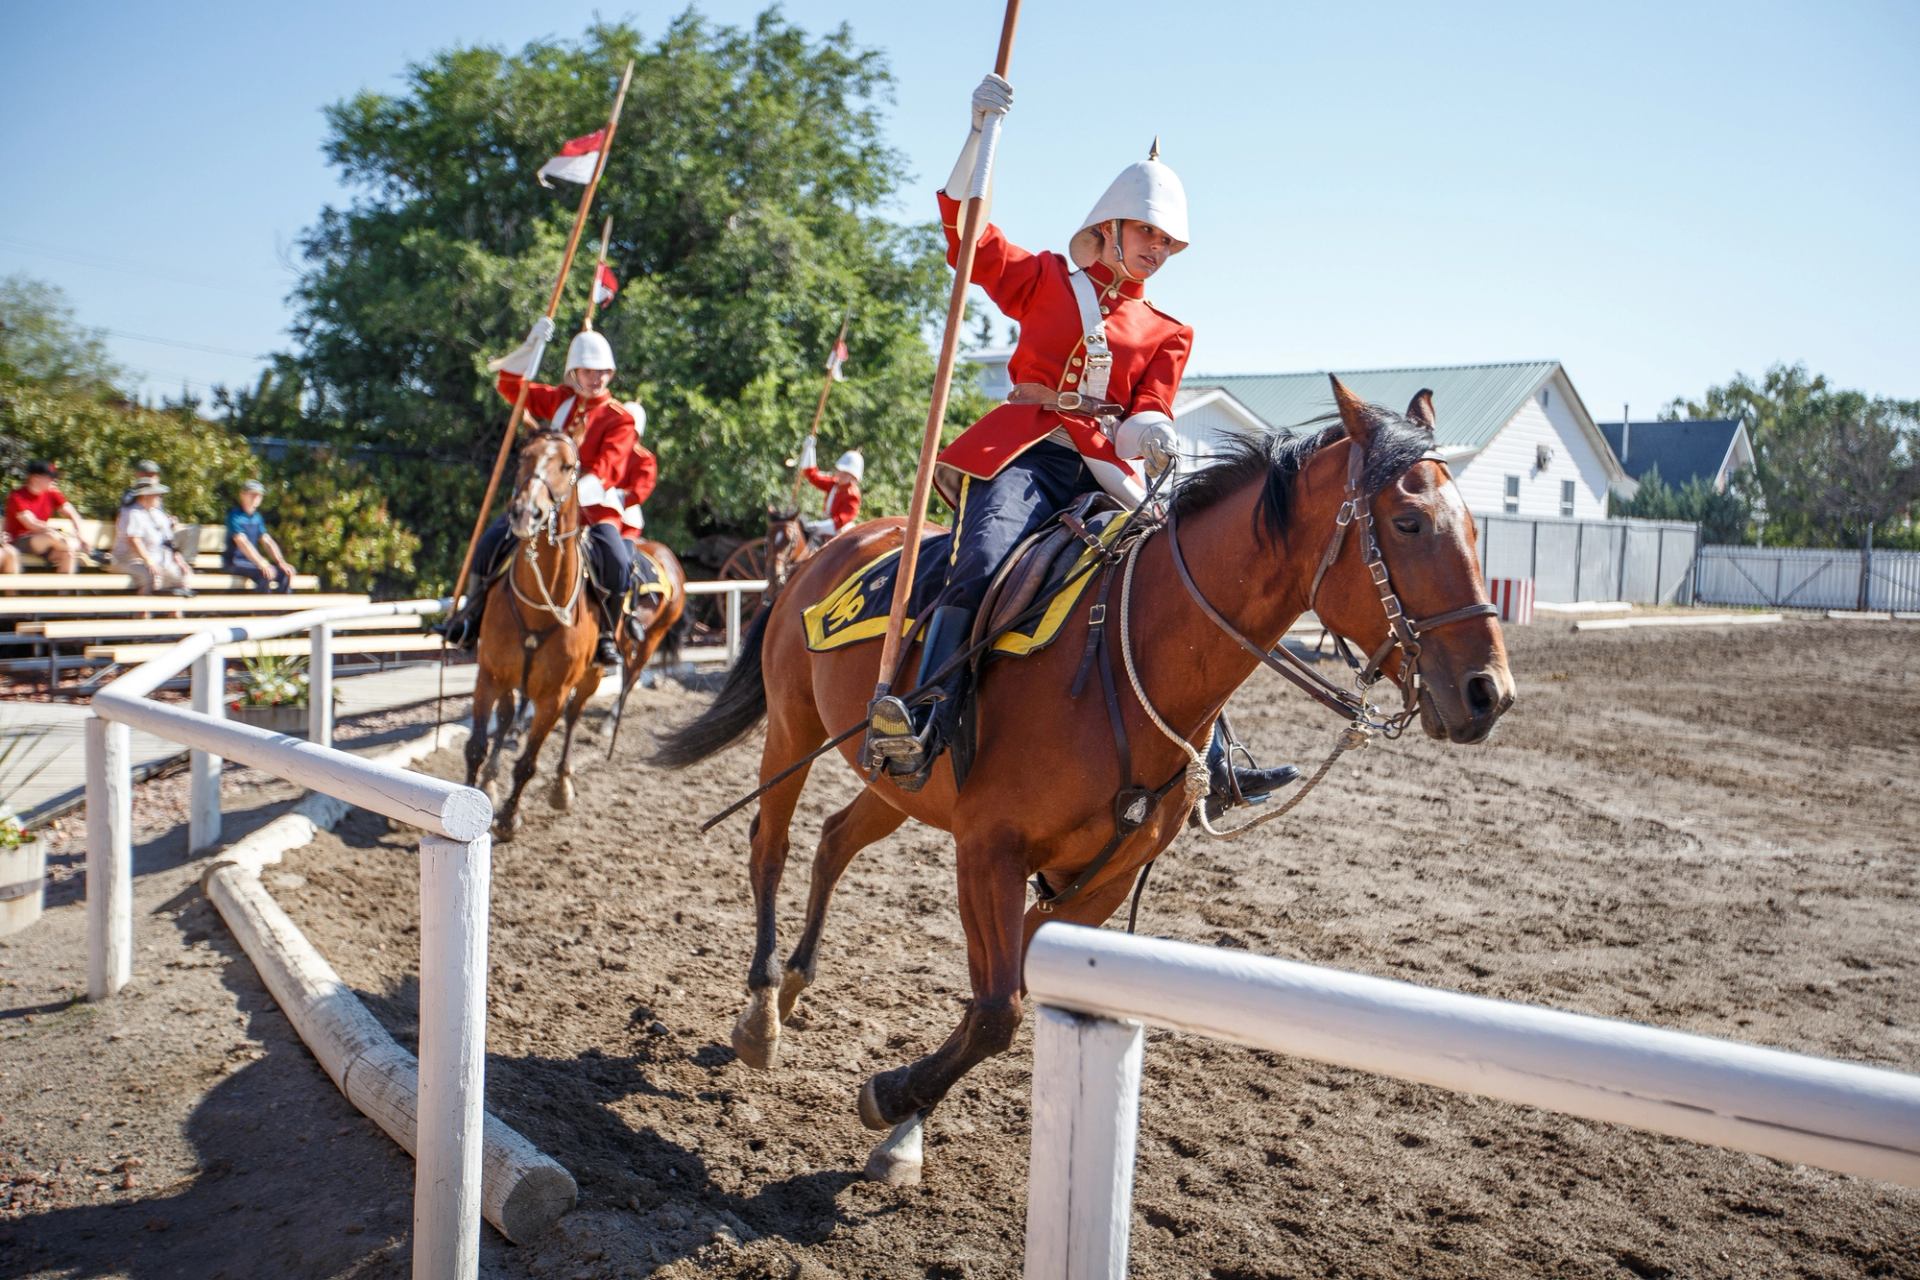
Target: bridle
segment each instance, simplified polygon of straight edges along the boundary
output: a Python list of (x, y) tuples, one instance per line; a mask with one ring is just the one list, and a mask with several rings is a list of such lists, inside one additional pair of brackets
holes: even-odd
[[(576, 556), (576, 569), (571, 590), (563, 604), (555, 601), (539, 568), (535, 545), (544, 532), (549, 546), (557, 546), (583, 535), (584, 527), (561, 533), (558, 528), (561, 512), (577, 492), (580, 467), (577, 452), (575, 459), (565, 466), (565, 487), (559, 492), (548, 482), (544, 467), (529, 481), (528, 488), (537, 483), (546, 492), (550, 505), (522, 543), (522, 551), (539, 592), (540, 599), (530, 598), (522, 589), (516, 575), (508, 574), (509, 589), (514, 599), (537, 611), (549, 614), (563, 627), (572, 627), (584, 586), (586, 574), (585, 556)], [(521, 629), (528, 643), (532, 643), (532, 632), (522, 622)]]
[[(1265, 650), (1239, 630), (1207, 599), (1190, 572), (1180, 546), (1175, 515), (1170, 504), (1166, 524), (1170, 552), (1183, 586), (1210, 621), (1268, 668), (1276, 671), (1355, 726), (1396, 739), (1418, 713), (1422, 693), (1419, 667), (1423, 634), (1459, 622), (1499, 615), (1491, 602), (1475, 602), (1419, 620), (1407, 615), (1393, 586), (1375, 531), (1370, 499), (1361, 486), (1366, 452), (1358, 441), (1349, 441), (1346, 492), (1308, 594), (1307, 609), (1314, 609), (1323, 579), (1341, 553), (1350, 529), (1359, 526), (1363, 564), (1376, 591), (1388, 624), (1388, 633), (1363, 666), (1350, 657), (1347, 640), (1328, 629), (1356, 674), (1352, 689), (1338, 686), (1289, 651), (1283, 643)], [(1368, 697), (1396, 649), (1401, 657), (1392, 680), (1402, 693), (1402, 710), (1384, 715)], [(1446, 459), (1431, 449), (1416, 459), (1446, 465)]]

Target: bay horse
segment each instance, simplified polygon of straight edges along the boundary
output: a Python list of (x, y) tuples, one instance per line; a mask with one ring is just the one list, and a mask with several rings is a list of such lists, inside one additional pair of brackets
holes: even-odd
[(633, 625), (623, 621), (617, 640), (622, 660), (622, 683), (614, 711), (608, 747), (608, 758), (612, 758), (624, 719), (624, 708), (632, 689), (655, 654), (665, 654), (670, 662), (677, 661), (679, 638), (678, 627), (687, 605), (686, 574), (674, 553), (662, 543), (642, 539), (633, 544), (635, 555), (648, 554), (664, 572), (668, 589), (664, 596), (649, 594), (639, 596), (632, 621), (638, 624), (637, 636)]
[[(577, 485), (580, 473), (578, 447), (566, 433), (549, 429), (534, 433), (522, 449), (507, 521), (516, 544), (509, 570), (491, 585), (477, 650), (478, 673), (473, 698), (471, 734), (466, 745), (467, 785), (472, 787), (485, 759), (491, 776), (523, 698), (534, 708), (522, 753), (513, 770), (511, 792), (494, 819), (495, 839), (507, 841), (519, 830), (521, 794), (536, 771), (540, 749), (564, 710), (566, 735), (550, 801), (557, 809), (570, 809), (574, 794), (569, 758), (572, 735), (581, 713), (600, 682), (600, 671), (591, 661), (600, 625), (587, 597), (586, 562)], [(490, 757), (487, 725), (497, 710), (496, 736)]]
[(800, 510), (768, 506), (767, 513), (766, 555), (764, 575), (769, 584), (762, 600), (770, 601), (776, 596), (797, 566), (811, 556), (815, 549), (810, 540)]
[[(1135, 544), (1127, 591), (1114, 595), (1120, 638), (1098, 655), (1112, 670), (1130, 758), (1124, 759), (1097, 681), (1077, 700), (1067, 692), (1087, 646), (1091, 590), (1051, 648), (988, 668), (978, 687), (976, 756), (963, 790), (956, 790), (949, 751), (920, 792), (903, 792), (882, 775), (822, 825), (803, 930), (783, 969), (774, 968), (775, 898), (789, 849), (789, 823), (807, 774), (800, 767), (763, 793), (751, 831), (750, 880), (756, 911), (756, 943), (748, 975), (749, 1002), (733, 1031), (740, 1060), (762, 1069), (776, 1064), (781, 1024), (815, 974), (818, 946), (833, 887), (856, 853), (912, 818), (952, 833), (973, 995), (945, 1043), (912, 1063), (876, 1074), (859, 1089), (858, 1112), (868, 1128), (895, 1130), (869, 1161), (868, 1175), (909, 1182), (918, 1176), (919, 1124), (970, 1067), (1010, 1046), (1022, 1016), (1024, 947), (1044, 920), (1100, 925), (1124, 902), (1140, 871), (1182, 831), (1198, 789), (1172, 790), (1194, 766), (1227, 699), (1306, 610), (1402, 685), (1409, 707), (1430, 736), (1463, 744), (1483, 741), (1514, 698), (1502, 635), (1479, 573), (1475, 525), (1434, 446), (1431, 395), (1422, 391), (1403, 416), (1361, 401), (1334, 379), (1337, 419), (1313, 434), (1248, 437), (1173, 491), (1169, 520)], [(763, 785), (866, 714), (881, 646), (864, 642), (817, 654), (807, 650), (801, 614), (862, 566), (902, 543), (903, 521), (885, 518), (846, 532), (800, 568), (770, 609), (757, 614), (742, 655), (710, 709), (663, 740), (659, 762), (676, 767), (710, 756), (769, 719), (760, 765)], [(1132, 833), (1118, 839), (1116, 796), (1125, 788), (1170, 789)], [(1035, 877), (1056, 900), (1027, 905), (1028, 880)], [(838, 748), (861, 775), (858, 734)]]

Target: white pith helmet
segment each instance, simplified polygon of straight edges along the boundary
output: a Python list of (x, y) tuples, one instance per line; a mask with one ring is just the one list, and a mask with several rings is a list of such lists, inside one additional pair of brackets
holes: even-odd
[(1158, 142), (1156, 138), (1147, 160), (1130, 165), (1118, 175), (1082, 221), (1081, 227), (1070, 240), (1069, 255), (1076, 266), (1084, 270), (1100, 258), (1101, 233), (1096, 231), (1117, 218), (1145, 222), (1165, 232), (1174, 242), (1173, 253), (1181, 252), (1189, 243), (1187, 200), (1181, 180), (1171, 168), (1158, 160)]
[(613, 371), (616, 366), (610, 345), (600, 333), (587, 329), (575, 336), (568, 349), (565, 367), (568, 371), (578, 368)]
[(864, 470), (864, 459), (860, 450), (852, 449), (843, 453), (835, 463), (836, 470), (848, 472), (857, 482), (863, 478)]
[(646, 410), (638, 400), (624, 402), (624, 407), (631, 415), (633, 419), (637, 438), (645, 435), (647, 420)]

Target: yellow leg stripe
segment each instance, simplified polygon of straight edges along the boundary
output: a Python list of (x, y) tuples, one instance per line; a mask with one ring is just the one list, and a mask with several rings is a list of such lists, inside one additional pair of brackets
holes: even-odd
[(961, 487), (955, 510), (955, 518), (951, 533), (949, 562), (950, 566), (956, 563), (964, 521), (964, 512), (969, 493), (971, 476), (963, 474)]

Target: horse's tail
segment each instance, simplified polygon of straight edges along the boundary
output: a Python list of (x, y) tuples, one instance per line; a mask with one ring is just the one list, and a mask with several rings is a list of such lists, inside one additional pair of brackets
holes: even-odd
[(741, 652), (713, 703), (695, 719), (661, 736), (651, 761), (665, 768), (681, 768), (706, 759), (742, 738), (765, 718), (767, 698), (763, 680), (762, 655), (765, 633), (772, 610), (764, 607), (757, 612), (741, 637)]

